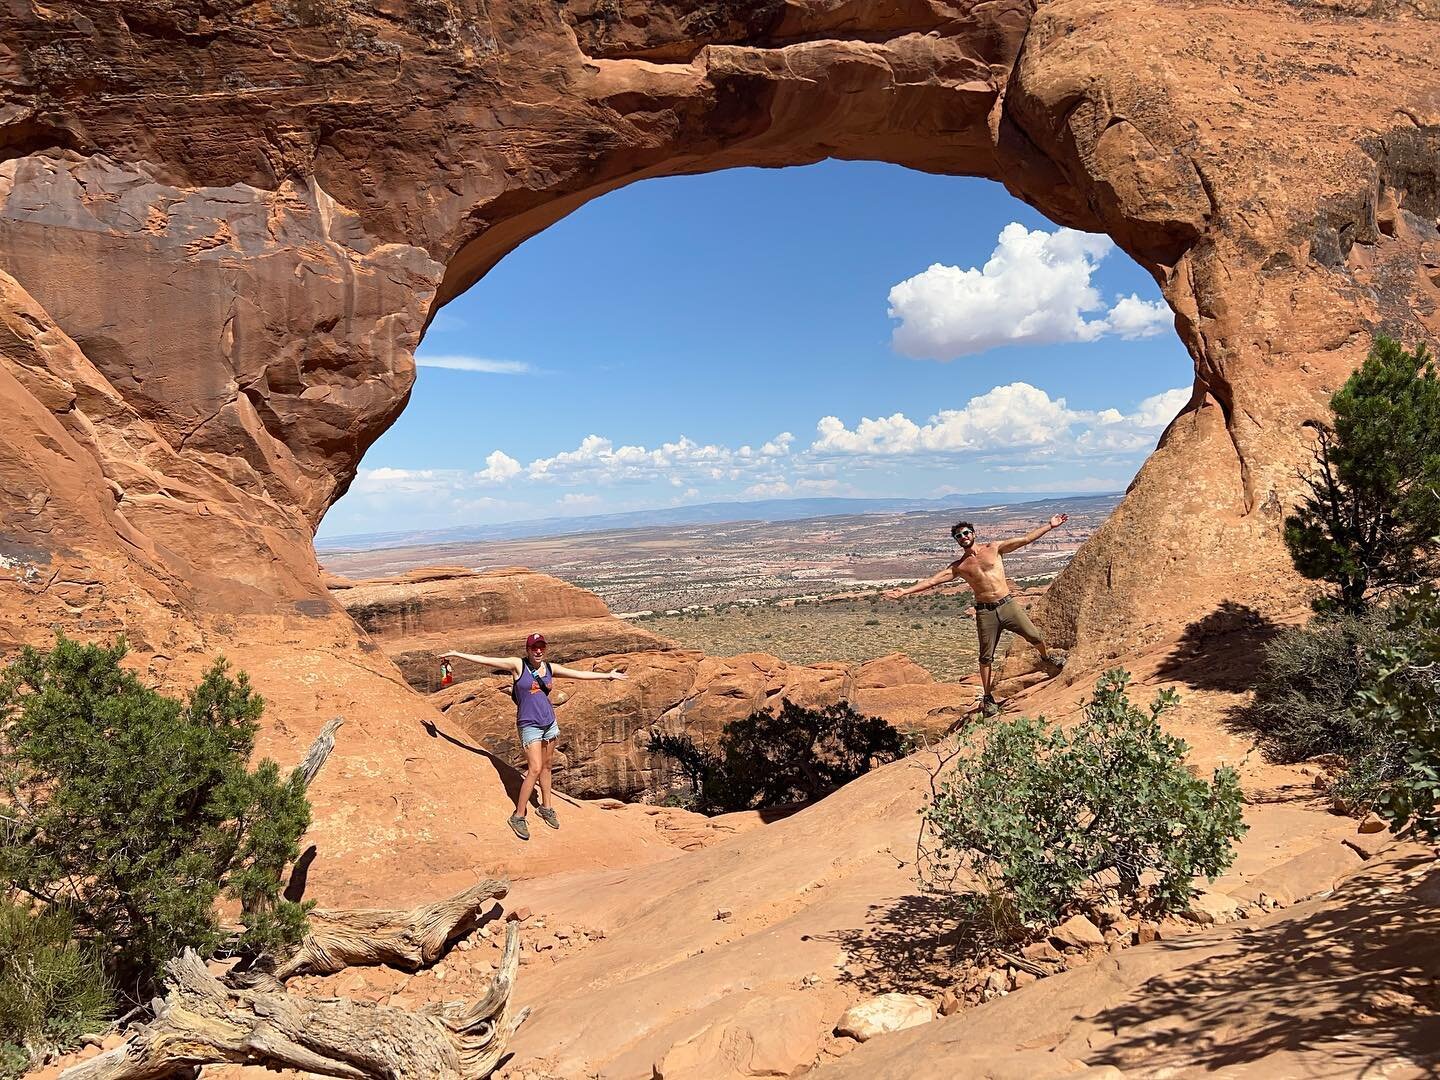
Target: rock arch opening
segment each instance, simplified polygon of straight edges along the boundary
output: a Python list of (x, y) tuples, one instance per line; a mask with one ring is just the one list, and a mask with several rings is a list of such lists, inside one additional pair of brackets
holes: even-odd
[[(154, 5), (138, 20), (117, 6), (58, 1), (1, 16), (8, 96), (0, 134), (0, 293), (7, 420), (0, 437), (4, 641), (42, 641), (55, 624), (95, 637), (125, 629), (159, 679), (224, 648), (296, 722), (272, 740), (306, 742), (334, 710), (413, 720), (425, 711), (372, 655), (327, 593), (312, 547), (314, 527), (407, 400), (413, 350), (431, 313), (524, 239), (582, 202), (636, 178), (836, 158), (882, 160), (936, 173), (991, 177), (1060, 224), (1108, 235), (1159, 281), (1196, 369), (1195, 393), (1110, 520), (1046, 598), (1051, 627), (1101, 651), (1142, 641), (1230, 599), (1265, 609), (1296, 599), (1279, 529), (1304, 449), (1303, 426), (1364, 354), (1374, 330), (1435, 342), (1440, 289), (1434, 278), (1440, 137), (1431, 74), (1438, 26), (1420, 4), (1379, 4), (1359, 16), (1324, 0), (1114, 4), (1104, 0), (905, 0), (884, 4), (829, 0), (494, 0), (432, 4)], [(427, 796), (408, 824), (466, 813), (409, 735), (368, 742), (320, 794), (327, 851), (390, 852), (394, 828), (388, 808), (326, 818), (323, 807), (344, 804), (346, 777), (385, 771)], [(401, 896), (412, 874), (377, 859), (366, 883), (332, 870), (332, 897)], [(462, 840), (437, 842), (428, 865), (437, 875), (481, 862)]]
[[(368, 455), (350, 492), (320, 530), (326, 548), (345, 547), (344, 534), (401, 533), (365, 545), (422, 544), (421, 530), (441, 530), (448, 560), (514, 561), (592, 582), (616, 611), (738, 600), (730, 585), (656, 598), (616, 567), (617, 587), (562, 552), (462, 549), (458, 542), (683, 521), (688, 503), (740, 502), (731, 519), (767, 511), (802, 517), (799, 509), (754, 507), (759, 500), (850, 496), (857, 511), (863, 499), (924, 500), (964, 492), (1014, 502), (1005, 492), (1120, 492), (1189, 395), (1193, 370), (1151, 279), (1100, 236), (1063, 232), (990, 182), (929, 175), (879, 163), (832, 162), (795, 170), (738, 170), (640, 183), (603, 196), (523, 245), (433, 320), (417, 354), (417, 383), (406, 412)], [(903, 568), (872, 559), (841, 571), (862, 581)], [(573, 525), (565, 520), (627, 511), (638, 516)], [(427, 554), (407, 550), (393, 566), (401, 570)], [(824, 514), (829, 504), (815, 500), (807, 516)]]

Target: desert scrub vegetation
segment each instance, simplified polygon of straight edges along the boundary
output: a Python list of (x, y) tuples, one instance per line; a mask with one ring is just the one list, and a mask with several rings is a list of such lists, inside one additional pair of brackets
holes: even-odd
[(1375, 801), (1379, 812), (1390, 821), (1393, 831), (1430, 840), (1440, 839), (1440, 595), (1428, 585), (1395, 605), (1391, 627), (1396, 633), (1395, 639), (1370, 650), (1368, 680), (1359, 693), (1358, 713), (1376, 730), (1394, 733), (1399, 761), (1392, 776), (1388, 777)]
[(815, 802), (879, 765), (899, 759), (909, 747), (903, 735), (882, 718), (861, 715), (846, 701), (821, 709), (803, 708), (786, 699), (777, 713), (758, 711), (743, 719), (726, 724), (715, 748), (697, 744), (691, 734), (652, 730), (648, 750), (672, 759), (690, 784), (690, 807), (709, 814)]
[(894, 652), (904, 652), (942, 682), (958, 680), (977, 671), (976, 635), (970, 595), (923, 597), (902, 607), (882, 602), (877, 593), (874, 599), (799, 602), (785, 608), (771, 602), (749, 605), (727, 604), (677, 615), (654, 615), (638, 620), (642, 626), (687, 647), (723, 657), (756, 650), (773, 653), (789, 663), (804, 664), (830, 660), (861, 662)]
[(1129, 913), (1157, 915), (1183, 909), (1191, 898), (1195, 876), (1216, 877), (1234, 861), (1234, 843), (1244, 832), (1241, 794), (1236, 770), (1222, 766), (1207, 780), (1193, 775), (1186, 765), (1187, 744), (1163, 731), (1159, 719), (1179, 701), (1174, 691), (1162, 691), (1147, 709), (1129, 700), (1127, 672), (1112, 669), (1099, 679), (1081, 720), (1071, 731), (1040, 718), (996, 718), (969, 730), (937, 772), (931, 799), (922, 807), (921, 885), (953, 906), (956, 917), (982, 947), (1025, 941), (1084, 908), (1115, 902)]
[(43, 907), (12, 896), (0, 899), (0, 1078), (19, 1077), (35, 1062), (75, 1046), (80, 1036), (101, 1029), (114, 1013), (114, 993), (97, 945), (75, 939), (72, 913), (61, 907)]
[(1304, 576), (1329, 586), (1317, 602), (1317, 611), (1339, 610), (1355, 616), (1364, 614), (1376, 594), (1419, 586), (1440, 577), (1440, 375), (1423, 342), (1410, 352), (1389, 337), (1377, 336), (1365, 361), (1330, 399), (1331, 423), (1311, 423), (1317, 437), (1312, 468), (1300, 475), (1309, 492), (1285, 523), (1285, 541), (1295, 567)]
[[(123, 998), (143, 1002), (158, 988), (164, 963), (187, 947), (201, 954), (252, 957), (296, 943), (305, 929), (305, 908), (280, 896), (283, 870), (298, 854), (298, 840), (311, 818), (300, 770), (285, 777), (271, 760), (248, 766), (264, 704), (243, 673), (232, 676), (220, 660), (180, 700), (147, 687), (122, 664), (127, 646), (82, 644), (60, 636), (48, 651), (25, 648), (0, 676), (0, 888), (39, 920), (67, 919), (77, 944), (102, 960), (105, 977)], [(17, 1009), (47, 1013), (45, 1023), (64, 1027), (85, 1012), (63, 1016), (64, 996), (49, 1005), (25, 997)], [(220, 896), (238, 903), (238, 925), (222, 925), (215, 908)], [(38, 985), (21, 983), (21, 991), (42, 993)]]
[(1252, 703), (1237, 715), (1238, 725), (1251, 731), (1271, 760), (1293, 762), (1330, 754), (1340, 765), (1329, 786), (1332, 799), (1340, 809), (1358, 813), (1384, 805), (1420, 812), (1401, 792), (1420, 779), (1428, 753), (1422, 703), (1436, 692), (1431, 670), (1421, 656), (1434, 595), (1427, 585), (1440, 573), (1440, 376), (1423, 343), (1410, 352), (1394, 340), (1378, 335), (1364, 363), (1331, 398), (1331, 422), (1317, 424), (1313, 466), (1301, 475), (1309, 492), (1285, 523), (1285, 541), (1298, 572), (1325, 585), (1315, 604), (1316, 614), (1305, 627), (1284, 630), (1266, 646)]

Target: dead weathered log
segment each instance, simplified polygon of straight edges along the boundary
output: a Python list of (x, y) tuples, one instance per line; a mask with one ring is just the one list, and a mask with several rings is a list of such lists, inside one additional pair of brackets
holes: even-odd
[(451, 942), (474, 929), (481, 921), (481, 910), (491, 900), (506, 897), (510, 883), (505, 880), (487, 879), (449, 899), (407, 910), (314, 910), (309, 916), (309, 931), (292, 957), (277, 966), (272, 975), (281, 983), (297, 975), (326, 975), (350, 966), (383, 964), (413, 971), (438, 960)]
[(335, 734), (345, 721), (342, 716), (335, 716), (328, 721), (314, 740), (305, 757), (298, 767), (303, 776), (304, 786), (308, 788), (320, 771), (335, 747)]
[(191, 1075), (196, 1066), (225, 1063), (297, 1070), (352, 1080), (478, 1080), (490, 1076), (529, 1010), (512, 1010), (512, 997), (519, 956), (519, 924), (510, 923), (500, 968), (484, 998), (472, 1004), (462, 1002), (428, 1005), (414, 1011), (344, 999), (304, 999), (278, 991), (229, 990), (209, 974), (199, 956), (188, 951), (168, 964), (168, 993), (155, 1019), (117, 1048), (65, 1071), (60, 1080), (168, 1080)]

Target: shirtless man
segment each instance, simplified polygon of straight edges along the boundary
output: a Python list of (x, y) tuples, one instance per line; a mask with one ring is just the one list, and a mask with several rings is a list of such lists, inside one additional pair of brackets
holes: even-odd
[(951, 534), (962, 550), (961, 557), (933, 576), (908, 588), (889, 590), (884, 595), (893, 599), (918, 594), (960, 578), (969, 585), (974, 595), (979, 649), (979, 670), (983, 692), (982, 709), (987, 716), (999, 709), (992, 693), (992, 663), (1002, 630), (1009, 630), (1020, 635), (1037, 647), (1042, 660), (1058, 670), (1067, 658), (1063, 651), (1049, 649), (1023, 607), (1010, 596), (1002, 556), (1028, 545), (1067, 522), (1068, 515), (1056, 514), (1049, 522), (1020, 537), (987, 543), (977, 543), (973, 524), (963, 521), (952, 527)]

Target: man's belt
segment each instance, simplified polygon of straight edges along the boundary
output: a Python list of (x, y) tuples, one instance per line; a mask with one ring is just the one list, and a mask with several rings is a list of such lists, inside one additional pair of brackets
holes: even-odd
[(976, 602), (974, 606), (976, 610), (993, 611), (998, 610), (998, 608), (1011, 601), (1012, 597), (1008, 594), (999, 600), (994, 602)]

